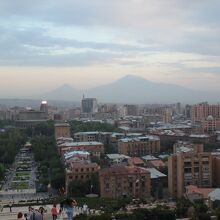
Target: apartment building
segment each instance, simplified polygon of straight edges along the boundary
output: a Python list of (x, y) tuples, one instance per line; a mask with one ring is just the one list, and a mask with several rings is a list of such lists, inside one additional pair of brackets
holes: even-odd
[(130, 156), (131, 157), (139, 157), (150, 154), (155, 154), (160, 152), (160, 141), (159, 137), (151, 135), (147, 135), (147, 136), (132, 138), (124, 138), (119, 140), (118, 143), (118, 153)]
[(200, 103), (192, 106), (192, 122), (195, 126), (195, 124), (200, 124), (204, 132), (208, 132), (209, 133), (220, 129), (220, 105), (210, 105), (206, 102), (204, 103)]
[(150, 172), (143, 168), (139, 167), (120, 165), (116, 165), (109, 168), (103, 169), (99, 171), (100, 193), (102, 198), (137, 198), (144, 199), (149, 198), (150, 194), (151, 186), (151, 179)]
[(98, 103), (96, 98), (87, 98), (83, 97), (81, 105), (82, 109), (82, 113), (94, 113), (98, 112)]
[(201, 148), (195, 148), (188, 151), (185, 147), (182, 151), (178, 151), (174, 154), (168, 158), (168, 178), (169, 192), (171, 197), (176, 198), (181, 198), (184, 194), (187, 185), (193, 185), (197, 186), (201, 188), (211, 188), (213, 184), (212, 175), (213, 170), (212, 167), (212, 157), (211, 153), (207, 152), (200, 152)]

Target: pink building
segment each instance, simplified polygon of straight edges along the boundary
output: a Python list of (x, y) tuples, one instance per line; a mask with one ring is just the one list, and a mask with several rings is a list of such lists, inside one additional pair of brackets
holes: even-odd
[(218, 130), (220, 130), (220, 105), (210, 105), (206, 102), (207, 103), (200, 103), (192, 106), (192, 122), (195, 126), (195, 124), (200, 124), (202, 128), (203, 132), (207, 132), (209, 133)]

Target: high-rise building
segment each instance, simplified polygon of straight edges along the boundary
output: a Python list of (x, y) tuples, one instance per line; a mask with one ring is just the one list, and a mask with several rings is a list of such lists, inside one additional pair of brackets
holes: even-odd
[(190, 105), (186, 105), (185, 108), (185, 116), (187, 119), (191, 119), (192, 111), (192, 106)]
[(42, 101), (40, 107), (40, 111), (44, 112), (48, 114), (48, 105), (47, 101)]
[(94, 113), (98, 112), (98, 103), (96, 98), (87, 98), (83, 97), (82, 102), (82, 113)]
[(217, 130), (220, 130), (220, 105), (210, 105), (206, 102), (204, 103), (200, 103), (192, 106), (192, 121), (193, 125), (199, 124), (205, 133), (206, 132), (211, 133)]
[(170, 123), (172, 120), (172, 109), (170, 108), (165, 108), (163, 112), (163, 122), (166, 123)]
[(212, 157), (211, 153), (207, 152), (201, 152), (202, 148), (199, 144), (194, 147), (190, 148), (182, 146), (177, 150), (177, 145), (175, 148), (176, 153), (172, 155), (168, 158), (168, 183), (170, 196), (174, 198), (180, 198), (184, 195), (186, 187), (189, 185), (194, 185), (203, 188), (212, 188)]
[(125, 115), (135, 116), (138, 115), (138, 106), (136, 105), (128, 105), (128, 104), (124, 106), (125, 110)]

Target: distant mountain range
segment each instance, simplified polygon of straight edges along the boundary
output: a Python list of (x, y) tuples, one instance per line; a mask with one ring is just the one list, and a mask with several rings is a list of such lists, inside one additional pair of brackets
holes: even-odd
[(191, 90), (178, 85), (162, 83), (157, 83), (146, 80), (143, 78), (131, 75), (128, 75), (112, 83), (86, 90), (78, 90), (67, 84), (65, 84), (60, 87), (39, 96), (40, 99), (55, 100), (78, 101), (82, 100), (83, 94), (87, 97), (93, 97), (97, 98), (99, 102), (118, 103), (135, 103), (139, 104), (152, 103), (171, 103), (176, 102), (189, 103), (193, 103), (203, 101), (217, 102), (218, 100), (217, 94), (215, 93)]

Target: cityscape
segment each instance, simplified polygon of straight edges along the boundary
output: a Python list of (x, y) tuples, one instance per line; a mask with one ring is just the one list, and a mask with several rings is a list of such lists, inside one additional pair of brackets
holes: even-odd
[[(76, 199), (78, 205), (74, 210), (75, 219), (86, 219), (87, 215), (94, 219), (129, 219), (140, 211), (144, 215), (159, 216), (159, 219), (172, 219), (206, 215), (214, 216), (218, 215), (218, 204), (220, 200), (220, 177), (219, 173), (220, 165), (220, 105), (204, 102), (191, 105), (178, 103), (170, 104), (148, 104), (144, 105), (99, 103), (97, 99), (83, 96), (80, 105), (72, 108), (66, 108), (50, 105), (50, 101), (40, 101), (38, 108), (1, 106), (0, 116), (1, 128), (1, 142), (0, 146), (1, 154), (1, 192), (0, 197), (2, 210), (0, 215), (2, 219), (8, 215), (13, 220), (14, 210), (25, 210), (28, 206), (39, 207), (43, 206), (45, 210), (52, 208), (53, 203), (60, 205), (60, 201), (70, 197)], [(202, 207), (206, 210), (202, 210), (195, 210)], [(82, 209), (86, 204), (86, 212)]]
[(216, 0), (209, 1), (161, 0), (89, 0), (39, 0), (33, 3), (28, 0), (10, 1), (0, 0), (0, 220), (220, 220), (220, 62), (220, 2)]

